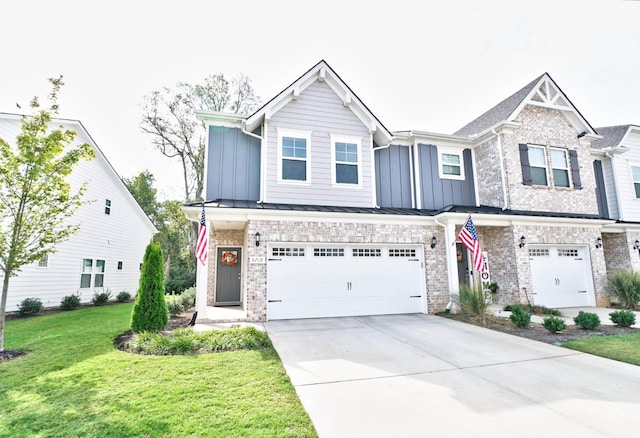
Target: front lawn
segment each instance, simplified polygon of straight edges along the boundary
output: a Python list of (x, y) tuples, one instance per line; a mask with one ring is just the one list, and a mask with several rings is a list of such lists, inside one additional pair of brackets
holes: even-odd
[(272, 348), (256, 350), (181, 356), (140, 356), (116, 350), (113, 345), (114, 338), (128, 328), (132, 304), (119, 304), (10, 321), (6, 325), (5, 348), (29, 350), (28, 355), (0, 364), (0, 437), (45, 436), (121, 437), (126, 436), (218, 436), (233, 437), (256, 436), (265, 437), (316, 436), (312, 423), (301, 405), (276, 353)]
[(635, 333), (631, 334), (625, 334), (599, 337), (597, 336), (569, 342), (562, 344), (562, 346), (568, 348), (587, 353), (636, 365), (640, 365), (640, 333)]

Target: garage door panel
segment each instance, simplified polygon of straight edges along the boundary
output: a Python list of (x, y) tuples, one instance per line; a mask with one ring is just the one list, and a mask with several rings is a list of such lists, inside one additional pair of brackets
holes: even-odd
[(396, 250), (392, 253), (387, 246), (381, 245), (374, 249), (345, 246), (319, 250), (312, 245), (304, 247), (304, 257), (283, 257), (270, 259), (267, 269), (268, 287), (267, 319), (276, 319), (324, 317), (425, 312), (425, 301), (423, 292), (424, 276), (421, 262), (416, 256), (420, 247), (415, 247), (411, 250)]

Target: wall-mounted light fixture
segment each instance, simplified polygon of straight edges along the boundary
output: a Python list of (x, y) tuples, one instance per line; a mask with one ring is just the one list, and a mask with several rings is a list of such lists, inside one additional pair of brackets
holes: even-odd
[(436, 236), (433, 236), (431, 240), (431, 244), (430, 246), (432, 249), (435, 248), (436, 244), (437, 244), (437, 240)]
[(636, 239), (634, 245), (633, 249), (636, 250), (640, 250), (640, 240)]
[(526, 238), (523, 234), (520, 239), (519, 247), (521, 248), (525, 248), (524, 247), (526, 243)]
[(588, 134), (588, 132), (587, 131), (583, 131), (577, 135), (577, 138), (581, 138)]
[(255, 245), (258, 246), (260, 245), (261, 237), (260, 233), (258, 232), (256, 232), (255, 235)]
[(595, 242), (595, 248), (601, 248), (602, 246), (602, 238), (600, 237), (598, 237)]

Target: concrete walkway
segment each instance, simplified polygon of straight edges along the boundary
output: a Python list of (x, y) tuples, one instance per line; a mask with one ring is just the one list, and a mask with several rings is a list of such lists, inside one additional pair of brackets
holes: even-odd
[(533, 341), (430, 315), (397, 315), (267, 322), (265, 326), (304, 405), (321, 437), (494, 437), (503, 436), (537, 437), (548, 435), (568, 437), (627, 437), (636, 435), (640, 421), (640, 367), (613, 361)]

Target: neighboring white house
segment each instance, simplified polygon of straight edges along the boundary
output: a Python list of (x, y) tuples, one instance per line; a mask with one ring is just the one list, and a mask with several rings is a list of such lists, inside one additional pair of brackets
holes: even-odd
[[(76, 143), (89, 143), (95, 152), (95, 158), (89, 162), (81, 161), (68, 178), (75, 191), (86, 181), (87, 187), (84, 198), (90, 202), (79, 209), (71, 221), (81, 224), (78, 233), (59, 245), (56, 252), (39, 262), (24, 266), (18, 276), (10, 278), (7, 311), (16, 311), (20, 302), (26, 298), (40, 298), (45, 306), (58, 306), (62, 298), (79, 292), (82, 302), (90, 302), (95, 292), (111, 291), (113, 297), (123, 290), (134, 296), (137, 291), (141, 265), (146, 247), (157, 231), (80, 121), (64, 119), (53, 120), (52, 125), (62, 125), (77, 132)], [(0, 113), (0, 137), (10, 144), (15, 144), (16, 137), (20, 131), (20, 115)]]

